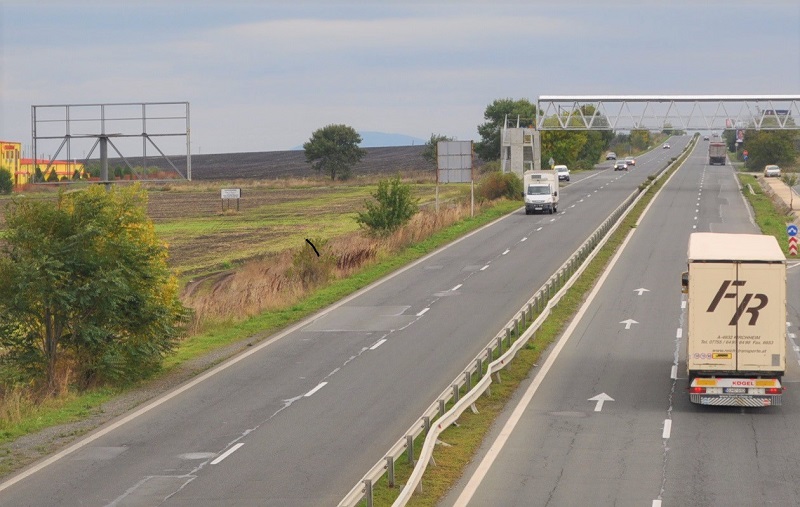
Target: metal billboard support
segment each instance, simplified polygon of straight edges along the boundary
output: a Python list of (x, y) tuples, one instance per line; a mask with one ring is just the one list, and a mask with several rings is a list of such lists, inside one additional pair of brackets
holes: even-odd
[[(60, 145), (48, 159), (44, 174), (48, 172), (65, 146), (68, 161), (72, 161), (72, 145), (77, 142), (88, 148), (87, 141), (95, 140), (83, 158), (84, 166), (88, 164), (95, 149), (99, 146), (100, 179), (107, 187), (112, 183), (108, 174), (108, 146), (110, 145), (127, 167), (135, 173), (135, 169), (112, 139), (122, 142), (129, 138), (142, 138), (141, 154), (142, 166), (146, 170), (148, 158), (147, 150), (148, 144), (154, 148), (178, 176), (191, 182), (190, 102), (139, 102), (133, 103), (32, 105), (32, 156), (34, 172), (38, 164), (39, 141), (61, 140)], [(176, 167), (162, 148), (164, 141), (185, 136), (186, 175)], [(135, 178), (139, 181), (165, 181), (156, 179)], [(171, 151), (180, 145), (173, 144)], [(139, 124), (141, 130), (135, 130)]]

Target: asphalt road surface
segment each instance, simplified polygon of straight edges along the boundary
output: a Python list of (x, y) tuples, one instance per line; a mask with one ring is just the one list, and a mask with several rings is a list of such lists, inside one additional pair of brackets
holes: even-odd
[(708, 166), (702, 144), (665, 186), (636, 229), (596, 296), (574, 322), (574, 329), (536, 391), (526, 399), (521, 388), (517, 401), (505, 414), (458, 486), (441, 505), (568, 506), (717, 506), (800, 505), (800, 443), (796, 435), (800, 404), (800, 356), (796, 337), (800, 311), (800, 268), (792, 262), (788, 271), (788, 302), (789, 352), (783, 406), (766, 408), (706, 407), (689, 403), (685, 364), (686, 311), (680, 285), (681, 272), (685, 271), (688, 237), (691, 232), (758, 233), (731, 167)]
[(573, 181), (562, 189), (559, 214), (526, 216), (523, 209), (454, 243), (257, 346), (164, 397), (96, 431), (63, 452), (0, 484), (0, 506), (263, 506), (335, 505), (423, 412), (525, 302), (611, 212), (647, 178), (680, 152), (690, 138), (672, 138), (672, 150), (657, 149), (638, 158), (637, 168), (625, 173), (602, 169), (574, 175)]

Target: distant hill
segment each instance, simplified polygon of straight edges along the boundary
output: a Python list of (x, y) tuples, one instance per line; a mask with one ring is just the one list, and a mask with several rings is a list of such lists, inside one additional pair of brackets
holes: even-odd
[[(390, 147), (411, 146), (417, 146), (424, 145), (429, 141), (427, 140), (403, 134), (386, 133), (382, 132), (366, 131), (358, 132), (362, 138), (362, 142), (358, 145), (362, 148)], [(302, 144), (292, 148), (292, 150), (302, 150)]]

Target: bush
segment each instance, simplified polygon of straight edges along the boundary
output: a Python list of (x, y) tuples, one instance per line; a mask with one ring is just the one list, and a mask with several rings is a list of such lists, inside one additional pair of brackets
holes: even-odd
[(515, 200), (520, 200), (523, 192), (523, 184), (519, 177), (515, 174), (510, 172), (505, 173), (499, 172), (489, 173), (479, 182), (476, 194), (479, 201), (490, 201), (504, 197), (508, 199)]
[(366, 211), (358, 213), (356, 220), (359, 225), (367, 229), (369, 233), (378, 236), (384, 236), (390, 234), (409, 221), (418, 211), (418, 201), (411, 197), (411, 189), (409, 185), (401, 183), (399, 175), (391, 180), (380, 180), (376, 194), (371, 194), (377, 202), (365, 201)]
[(0, 168), (0, 194), (9, 194), (12, 192), (13, 184), (12, 178), (10, 172), (4, 168)]
[(336, 265), (336, 259), (326, 251), (327, 240), (315, 238), (307, 241), (300, 251), (296, 252), (293, 257), (292, 266), (289, 270), (289, 277), (300, 283), (304, 289), (312, 288), (325, 283), (330, 279), (333, 269)]
[(490, 161), (483, 164), (479, 167), (479, 173), (484, 174), (501, 171), (501, 160), (493, 160), (495, 161)]

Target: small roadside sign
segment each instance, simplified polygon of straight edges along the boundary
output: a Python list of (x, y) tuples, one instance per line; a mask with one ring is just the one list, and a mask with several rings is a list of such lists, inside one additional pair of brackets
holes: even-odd
[(787, 234), (792, 237), (797, 235), (798, 231), (798, 229), (797, 225), (793, 224), (789, 224), (787, 227)]
[(548, 161), (549, 167), (552, 169), (554, 165), (555, 162), (553, 158), (551, 156)]

